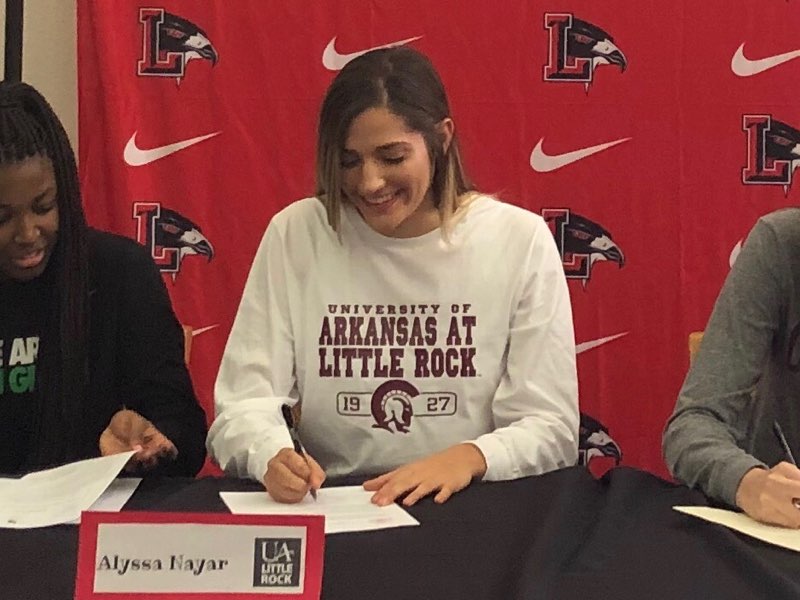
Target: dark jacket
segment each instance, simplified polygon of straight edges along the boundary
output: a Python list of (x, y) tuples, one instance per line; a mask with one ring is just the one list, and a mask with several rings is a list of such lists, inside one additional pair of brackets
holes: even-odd
[[(78, 456), (63, 456), (64, 461), (99, 456), (99, 436), (119, 409), (128, 408), (141, 414), (174, 443), (178, 450), (177, 460), (161, 466), (154, 471), (159, 474), (195, 475), (202, 466), (205, 458), (206, 419), (196, 399), (184, 360), (183, 331), (173, 311), (167, 291), (158, 269), (146, 249), (128, 238), (93, 230), (89, 232), (90, 295), (89, 330), (89, 380), (83, 414), (76, 415), (78, 431)], [(0, 335), (14, 329), (14, 323), (0, 323)], [(41, 291), (51, 298), (55, 296), (50, 289)], [(40, 335), (48, 335), (39, 329)], [(1, 395), (0, 400), (9, 400)]]

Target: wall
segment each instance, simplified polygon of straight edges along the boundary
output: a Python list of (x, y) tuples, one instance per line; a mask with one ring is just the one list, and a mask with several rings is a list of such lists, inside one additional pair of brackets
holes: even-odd
[[(62, 121), (77, 154), (77, 70), (76, 47), (76, 3), (72, 0), (25, 0), (24, 7), (23, 44), (23, 80), (33, 85), (47, 98)], [(4, 36), (0, 36), (0, 69), (4, 70)], [(5, 28), (5, 1), (0, 6), (0, 21)]]

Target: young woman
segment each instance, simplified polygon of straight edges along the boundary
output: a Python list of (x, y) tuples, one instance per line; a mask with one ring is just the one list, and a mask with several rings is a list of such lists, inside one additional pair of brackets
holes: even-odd
[(205, 418), (193, 392), (183, 358), (183, 337), (159, 273), (146, 251), (132, 240), (87, 228), (83, 214), (74, 156), (64, 129), (45, 99), (28, 84), (1, 82), (0, 91), (0, 417), (0, 473), (17, 473), (90, 457), (137, 449), (128, 470), (194, 475), (204, 462)]
[(674, 412), (664, 432), (663, 449), (668, 466), (675, 477), (728, 505), (738, 507), (756, 520), (794, 528), (800, 528), (800, 470), (793, 462), (800, 454), (800, 405), (797, 398), (800, 385), (800, 242), (800, 209), (788, 208), (763, 216), (750, 233), (722, 288), (705, 331), (702, 343), (680, 392)]
[[(378, 504), (388, 504), (403, 495), (406, 506), (431, 493), (441, 503), (474, 480), (512, 479), (575, 464), (577, 456), (578, 412), (574, 338), (566, 280), (552, 234), (540, 216), (473, 191), (462, 166), (453, 122), (442, 82), (428, 59), (408, 47), (370, 52), (350, 62), (335, 78), (322, 104), (318, 134), (316, 196), (292, 204), (272, 218), (254, 261), (224, 355), (215, 390), (217, 416), (209, 434), (208, 449), (227, 472), (263, 481), (269, 494), (279, 501), (296, 502), (328, 476), (373, 476), (363, 484)], [(280, 406), (303, 402), (299, 431), (307, 454), (295, 453)]]

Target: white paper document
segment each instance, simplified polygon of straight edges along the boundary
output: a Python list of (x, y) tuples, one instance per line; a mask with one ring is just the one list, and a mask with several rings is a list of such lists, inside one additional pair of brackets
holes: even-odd
[(765, 542), (798, 552), (800, 552), (800, 530), (796, 530), (757, 522), (746, 514), (717, 508), (694, 506), (674, 506), (674, 510), (717, 524), (722, 525), (739, 532)]
[(90, 508), (117, 476), (135, 452), (131, 451), (114, 455), (75, 462), (55, 468), (28, 474), (18, 479), (0, 478), (0, 527), (20, 529), (47, 526), (72, 522), (79, 518), (81, 512)]
[(416, 526), (420, 523), (401, 507), (395, 503), (381, 508), (371, 503), (370, 499), (374, 493), (366, 491), (360, 486), (346, 486), (342, 487), (320, 488), (316, 502), (309, 494), (298, 504), (285, 504), (274, 501), (265, 491), (255, 492), (220, 492), (220, 496), (231, 512), (235, 514), (319, 515), (325, 516), (325, 534), (373, 530), (405, 526)]
[[(141, 478), (131, 478), (118, 478), (111, 482), (109, 486), (91, 506), (86, 510), (92, 512), (120, 512), (123, 507), (133, 494), (142, 480)], [(80, 517), (71, 522), (73, 524), (80, 524)]]

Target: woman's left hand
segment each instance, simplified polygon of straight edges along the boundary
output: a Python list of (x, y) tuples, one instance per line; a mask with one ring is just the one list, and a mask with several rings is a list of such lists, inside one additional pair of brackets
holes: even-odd
[(411, 506), (420, 499), (434, 492), (438, 492), (434, 498), (434, 502), (443, 503), (453, 494), (466, 487), (474, 477), (482, 477), (487, 468), (483, 453), (472, 443), (462, 443), (423, 459), (410, 463), (378, 477), (367, 481), (363, 484), (364, 490), (376, 492), (370, 501), (380, 506), (391, 504), (401, 495), (408, 493), (401, 503), (406, 506)]
[(158, 465), (161, 461), (174, 459), (177, 455), (177, 447), (149, 421), (134, 411), (127, 409), (123, 409), (114, 414), (99, 440), (99, 447), (102, 457), (132, 450), (137, 450), (126, 466), (126, 470), (130, 472), (143, 470), (147, 471)]

